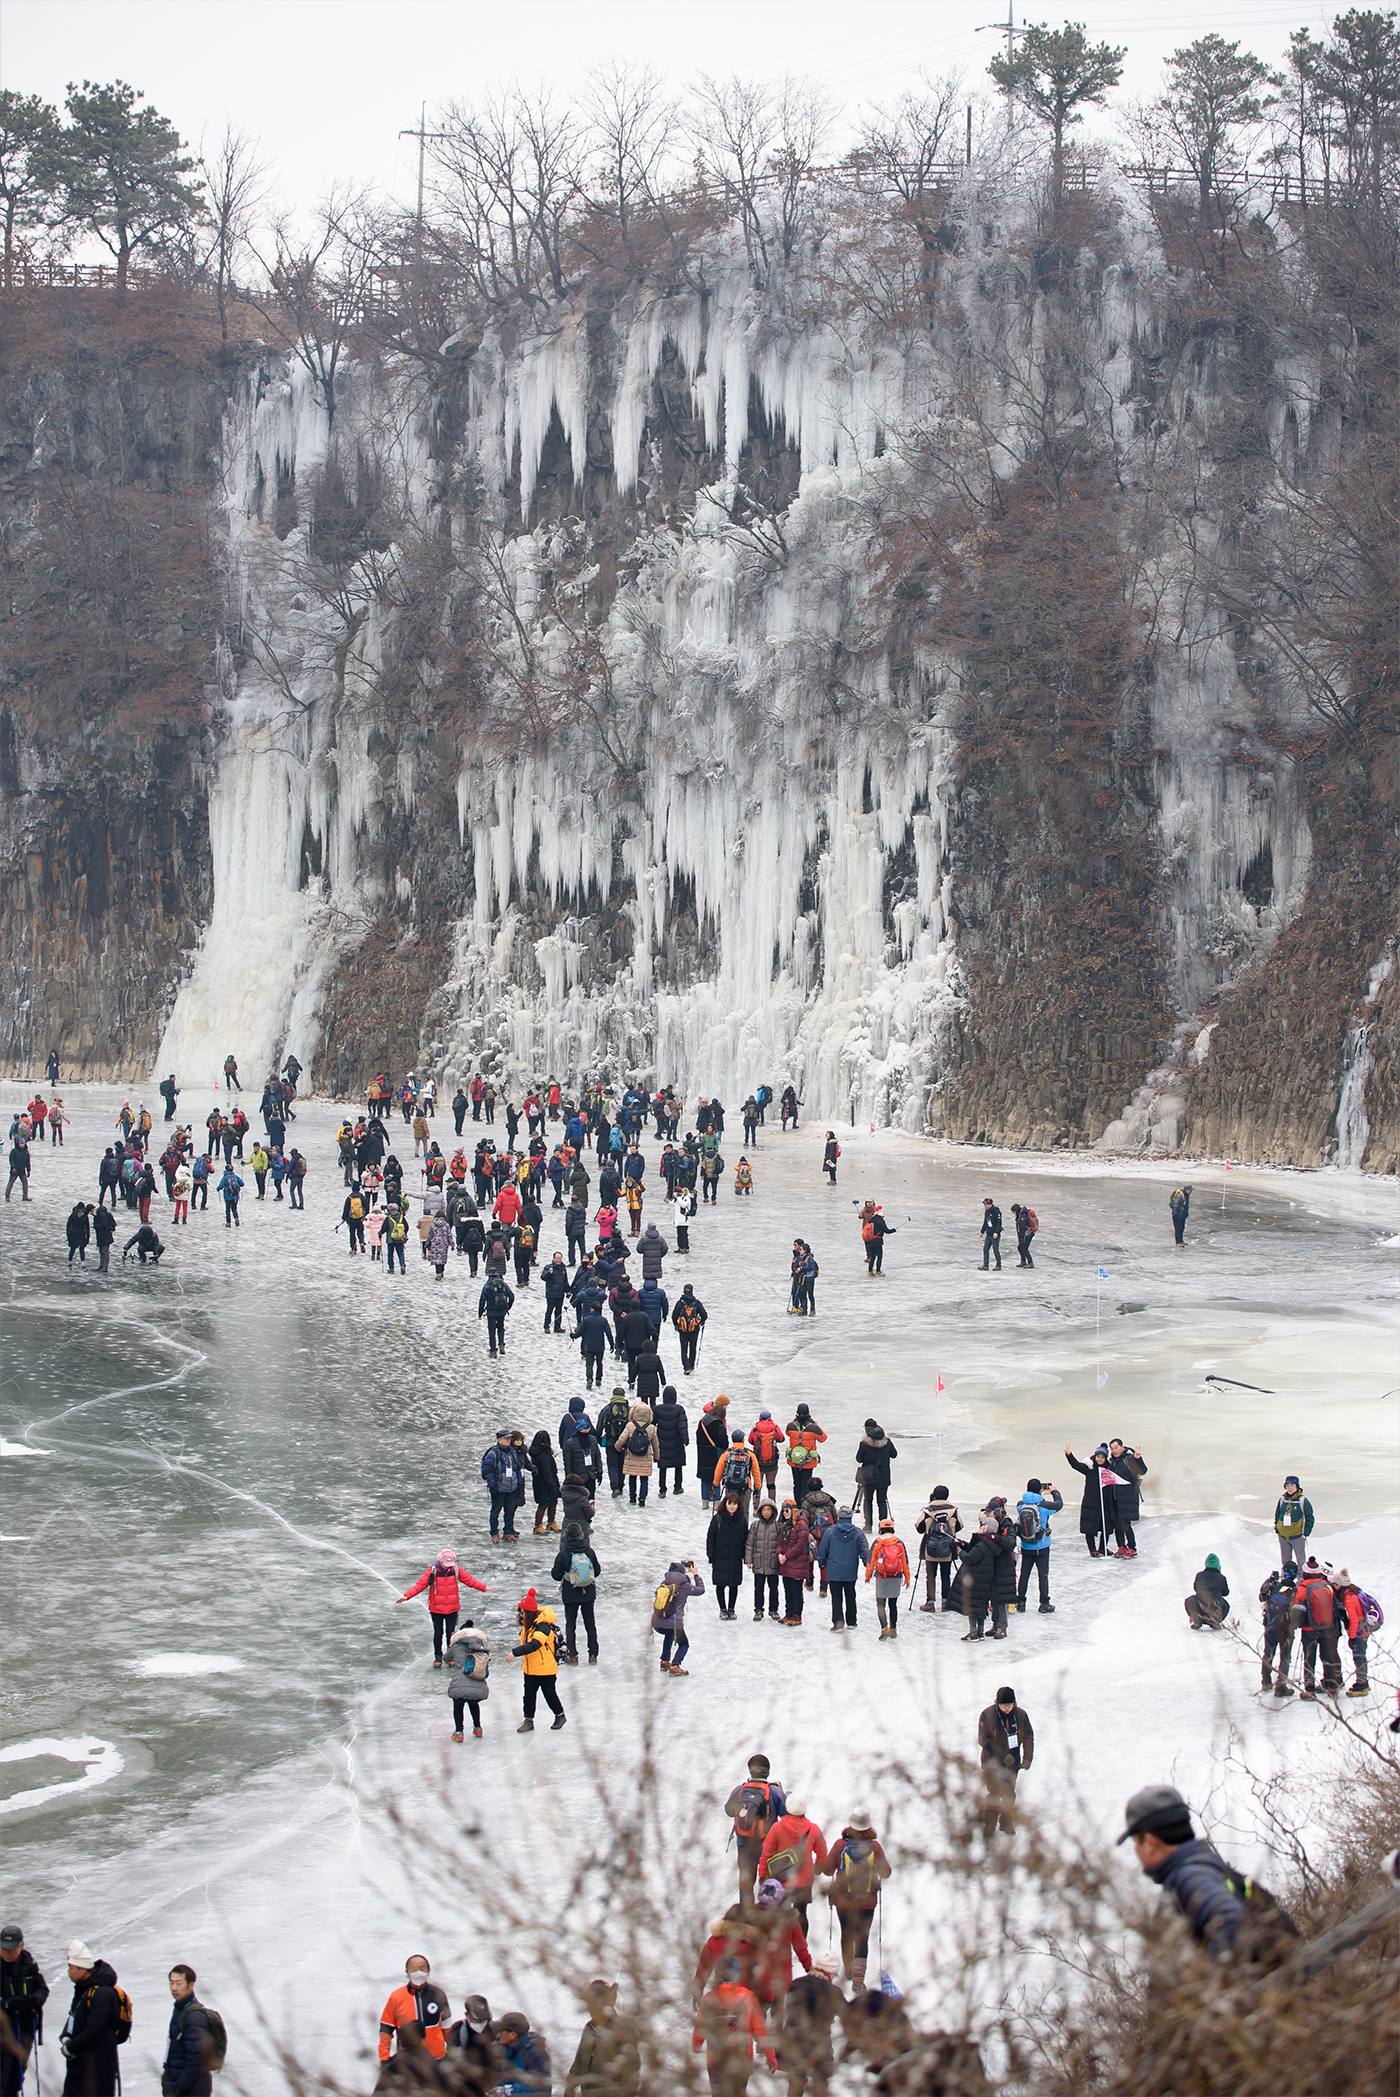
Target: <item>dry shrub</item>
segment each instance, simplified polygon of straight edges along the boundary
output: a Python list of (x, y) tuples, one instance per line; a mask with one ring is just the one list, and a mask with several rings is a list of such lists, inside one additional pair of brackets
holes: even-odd
[[(1395, 2014), (1396, 1909), (1386, 1927), (1309, 1977), (1302, 1961), (1317, 1935), (1382, 1896), (1381, 1851), (1400, 1818), (1400, 1772), (1385, 1733), (1349, 1724), (1339, 1767), (1326, 1779), (1327, 1860), (1294, 1856), (1273, 1882), (1301, 1932), (1259, 1963), (1206, 1956), (1126, 1853), (1075, 1833), (1090, 1817), (1072, 1812), (1052, 1831), (1024, 1811), (1015, 1841), (983, 1837), (981, 1772), (974, 1761), (949, 1757), (930, 1769), (894, 1763), (871, 1787), (875, 1822), (903, 1889), (899, 1941), (883, 1953), (905, 1991), (905, 2001), (850, 2004), (835, 2032), (839, 2082), (864, 2069), (893, 2097), (975, 2097), (992, 2089), (1051, 2097), (1393, 2097), (1400, 2065)], [(583, 1992), (595, 1975), (620, 1982), (619, 2009), (640, 2027), (643, 2097), (704, 2090), (704, 2056), (692, 2050), (694, 1968), (713, 1919), (698, 1890), (715, 1884), (723, 1792), (686, 1780), (662, 1744), (654, 1695), (625, 1766), (599, 1766), (593, 1810), (569, 1819), (572, 1854), (553, 1853), (546, 1878), (503, 1848), (488, 1808), (462, 1826), (443, 1784), (441, 1829), (426, 1829), (422, 1812), (385, 1803), (384, 1816), (409, 1873), (408, 1909), (416, 1923), (448, 1913), (473, 1931), (483, 1962), (525, 2005), (578, 2001), (578, 2024), (548, 2030), (556, 2083), (563, 2082), (586, 2011)], [(1285, 1777), (1259, 1789), (1266, 1819), (1289, 1851), (1320, 1802)], [(348, 2095), (288, 2054), (285, 2085), (302, 2097)], [(825, 1898), (819, 1891), (808, 1924), (814, 1957), (826, 1950)], [(871, 1978), (881, 1963), (879, 1927), (871, 1939)]]

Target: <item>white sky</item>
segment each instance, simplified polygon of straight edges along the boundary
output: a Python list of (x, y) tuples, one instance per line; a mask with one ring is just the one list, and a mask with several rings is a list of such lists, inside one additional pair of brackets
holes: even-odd
[[(69, 79), (121, 77), (140, 88), (191, 144), (220, 133), (227, 119), (257, 139), (285, 204), (305, 205), (341, 176), (407, 197), (412, 189), (416, 148), (396, 133), (417, 122), (420, 105), (520, 82), (548, 79), (566, 96), (594, 65), (617, 57), (648, 61), (678, 89), (701, 73), (777, 78), (790, 71), (818, 83), (845, 114), (898, 95), (922, 68), (963, 70), (971, 94), (990, 87), (984, 71), (997, 40), (975, 26), (989, 15), (1005, 14), (1004, 0), (970, 0), (964, 7), (937, 9), (916, 0), (628, 0), (0, 0), (0, 85), (61, 103)], [(1092, 37), (1129, 46), (1122, 95), (1133, 98), (1157, 92), (1165, 54), (1213, 29), (1276, 64), (1296, 26), (1323, 31), (1331, 12), (1315, 0), (1239, 0), (1226, 11), (1192, 0), (1173, 12), (1158, 0), (1072, 0), (1064, 12), (1084, 21)], [(1029, 7), (1030, 20), (1062, 21), (1059, 7)]]

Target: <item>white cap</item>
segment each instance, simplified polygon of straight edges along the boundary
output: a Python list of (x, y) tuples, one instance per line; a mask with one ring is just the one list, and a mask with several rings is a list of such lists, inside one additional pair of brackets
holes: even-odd
[(96, 1963), (96, 1956), (82, 1940), (73, 1940), (68, 1947), (67, 1964), (90, 1970)]

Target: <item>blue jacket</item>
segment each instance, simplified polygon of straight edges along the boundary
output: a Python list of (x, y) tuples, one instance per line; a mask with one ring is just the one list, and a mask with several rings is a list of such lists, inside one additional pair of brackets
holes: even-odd
[(504, 1292), (501, 1302), (503, 1315), (512, 1309), (515, 1300), (514, 1293), (504, 1281), (503, 1277), (488, 1277), (481, 1290), (479, 1300), (478, 1317), (485, 1315), (489, 1306), (489, 1298), (493, 1290)]
[(210, 2090), (210, 2078), (205, 2062), (204, 2047), (210, 2038), (210, 2028), (203, 2007), (191, 1996), (184, 2001), (173, 2004), (169, 2027), (168, 2046), (162, 2074), (162, 2088), (168, 2097), (192, 2097), (192, 2093)]
[(504, 1448), (497, 1442), (486, 1451), (482, 1458), (481, 1473), (493, 1492), (523, 1492), (526, 1474), (520, 1453), (515, 1447)]
[(244, 1183), (240, 1175), (235, 1174), (229, 1166), (221, 1177), (216, 1190), (223, 1195), (227, 1203), (236, 1203), (240, 1196)]
[(645, 1281), (639, 1292), (641, 1306), (652, 1323), (654, 1333), (658, 1332), (668, 1313), (669, 1305), (666, 1293), (655, 1281)]
[(527, 2032), (513, 2045), (503, 2048), (504, 2070), (498, 2089), (513, 2093), (518, 2097), (528, 2097), (528, 2093), (549, 2092), (551, 2072), (545, 2045), (533, 2032)]
[(1040, 1508), (1044, 1534), (1037, 1541), (1031, 1542), (1019, 1537), (1021, 1549), (1025, 1551), (1036, 1551), (1048, 1549), (1051, 1543), (1050, 1522), (1052, 1515), (1060, 1511), (1064, 1505), (1062, 1497), (1057, 1490), (1050, 1494), (1025, 1492), (1021, 1495), (1017, 1505), (1018, 1515), (1020, 1509), (1029, 1505)]
[(1237, 1931), (1246, 1914), (1245, 1903), (1225, 1883), (1230, 1868), (1209, 1843), (1198, 1837), (1173, 1848), (1169, 1856), (1147, 1874), (1175, 1899), (1196, 1938), (1213, 1954), (1233, 1947)]
[(612, 1326), (599, 1308), (591, 1308), (580, 1315), (578, 1335), (584, 1353), (601, 1354), (605, 1347), (613, 1344)]
[(854, 1581), (858, 1578), (861, 1566), (869, 1560), (870, 1545), (863, 1531), (849, 1517), (829, 1527), (822, 1538), (818, 1553), (819, 1563), (826, 1573), (829, 1581), (838, 1582)]
[(586, 1409), (585, 1401), (582, 1397), (576, 1396), (569, 1401), (568, 1409), (560, 1422), (558, 1432), (558, 1442), (561, 1450), (569, 1439), (577, 1432), (580, 1416), (584, 1414)]

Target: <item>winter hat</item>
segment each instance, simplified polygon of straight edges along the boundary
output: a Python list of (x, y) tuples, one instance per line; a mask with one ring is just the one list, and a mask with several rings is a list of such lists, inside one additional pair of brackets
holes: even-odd
[(579, 1523), (571, 1521), (564, 1524), (563, 1535), (566, 1541), (577, 1542), (582, 1540), (583, 1532), (582, 1527)]
[(1205, 1560), (1205, 1569), (1220, 1570), (1220, 1562), (1217, 1554), (1208, 1554)]
[(995, 1703), (999, 1706), (1005, 1704), (1010, 1704), (1014, 1706), (1016, 1700), (1013, 1687), (1003, 1686), (998, 1688), (995, 1694)]
[(838, 1521), (850, 1521), (852, 1514), (852, 1510), (848, 1505), (838, 1506), (837, 1513)]
[(789, 1794), (787, 1798), (788, 1813), (794, 1817), (803, 1818), (806, 1814), (806, 1797), (798, 1794)]
[(761, 1753), (751, 1756), (748, 1760), (747, 1766), (750, 1774), (761, 1779), (767, 1779), (771, 1766), (769, 1758)]
[(581, 1434), (593, 1432), (593, 1424), (587, 1412), (582, 1412), (577, 1416), (576, 1431)]
[(766, 1907), (781, 1904), (785, 1889), (779, 1880), (770, 1878), (763, 1881), (757, 1893), (757, 1905)]
[(1330, 1584), (1338, 1590), (1352, 1585), (1351, 1577), (1347, 1569), (1342, 1569), (1330, 1575)]
[(796, 1408), (796, 1417), (800, 1420), (805, 1420), (810, 1419), (810, 1407), (804, 1402), (798, 1404)]
[(759, 1415), (760, 1421), (771, 1421), (772, 1415), (770, 1411), (766, 1410), (762, 1410)]
[(713, 1402), (714, 1409), (723, 1409), (728, 1407), (730, 1400), (727, 1394), (722, 1392), (717, 1394)]
[(863, 1807), (852, 1808), (847, 1824), (852, 1832), (860, 1834), (873, 1834), (873, 1825), (868, 1810)]
[(89, 1970), (96, 1964), (96, 1956), (83, 1941), (74, 1939), (69, 1945), (67, 1955), (67, 1964)]
[(523, 1613), (532, 1614), (537, 1613), (539, 1607), (536, 1589), (532, 1586), (522, 1599), (518, 1606), (518, 1610)]
[(765, 1494), (759, 1506), (759, 1517), (762, 1518), (766, 1512), (776, 1515), (776, 1504), (770, 1494)]
[(1304, 1563), (1302, 1570), (1305, 1576), (1322, 1576), (1324, 1569), (1314, 1556), (1309, 1556)]
[(1101, 1442), (1092, 1453), (1096, 1456), (1102, 1455), (1106, 1457), (1109, 1453), (1107, 1443)]
[(866, 1434), (871, 1434), (879, 1431), (879, 1425), (878, 1421), (872, 1418), (867, 1418), (864, 1424)]
[(1028, 1478), (1026, 1490), (1031, 1493), (1040, 1493), (1042, 1489), (1042, 1483), (1040, 1479), (1036, 1478)]
[(1298, 1477), (1292, 1473), (1285, 1477), (1284, 1484), (1285, 1489), (1289, 1486), (1300, 1486), (1300, 1481)]
[(530, 2030), (529, 2018), (522, 2012), (512, 2011), (507, 2013), (497, 2021), (497, 2030), (501, 2032), (509, 2030), (524, 2035)]

